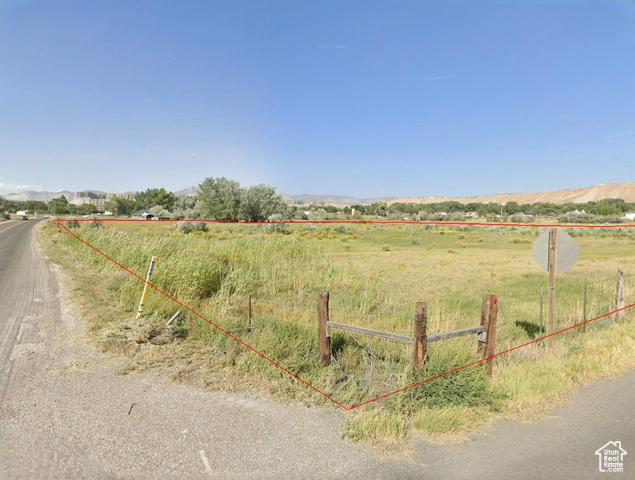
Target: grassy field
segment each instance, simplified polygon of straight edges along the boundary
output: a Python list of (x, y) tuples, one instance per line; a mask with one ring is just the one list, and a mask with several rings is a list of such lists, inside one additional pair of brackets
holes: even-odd
[[(158, 258), (151, 283), (345, 405), (360, 403), (477, 360), (475, 335), (431, 344), (425, 370), (413, 374), (410, 346), (333, 330), (334, 363), (326, 369), (318, 366), (316, 305), (318, 291), (330, 291), (331, 320), (411, 336), (415, 301), (428, 303), (428, 335), (478, 325), (483, 293), (499, 295), (498, 352), (539, 337), (540, 289), (547, 286), (547, 275), (532, 260), (532, 242), (543, 229), (524, 227), (384, 225), (295, 225), (282, 228), (242, 225), (208, 224), (209, 231), (184, 234), (176, 230), (173, 222), (106, 222), (99, 228), (72, 228), (76, 235), (144, 278), (152, 255)], [(39, 233), (47, 255), (72, 275), (76, 297), (90, 337), (101, 350), (130, 357), (128, 371), (161, 368), (175, 379), (213, 390), (254, 392), (285, 401), (314, 405), (328, 404), (327, 400), (157, 291), (151, 291), (142, 320), (134, 320), (143, 283), (96, 253), (50, 221)], [(623, 319), (605, 318), (556, 337), (550, 350), (536, 343), (496, 358), (493, 380), (488, 378), (479, 364), (355, 410), (344, 424), (344, 436), (356, 440), (405, 441), (415, 429), (435, 438), (467, 432), (489, 422), (496, 413), (529, 420), (563, 399), (570, 390), (593, 379), (618, 374), (635, 366), (635, 323), (630, 312)], [(615, 309), (616, 270), (625, 270), (628, 300), (630, 272), (635, 269), (635, 231), (631, 229), (567, 229), (580, 245), (580, 262), (557, 280), (556, 328), (560, 329), (584, 321), (583, 291), (587, 289), (586, 320)], [(255, 330), (247, 331), (247, 295), (252, 295)], [(178, 310), (184, 312), (170, 328), (164, 324)]]

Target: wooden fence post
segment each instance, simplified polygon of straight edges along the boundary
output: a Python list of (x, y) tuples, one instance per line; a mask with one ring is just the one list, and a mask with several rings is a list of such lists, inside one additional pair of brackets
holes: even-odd
[(427, 311), (425, 302), (418, 302), (415, 304), (414, 327), (413, 366), (415, 370), (421, 368), (426, 360), (427, 356)]
[[(626, 305), (624, 293), (624, 280), (623, 271), (620, 269), (618, 269), (617, 274), (616, 297), (616, 309), (624, 308)], [(623, 318), (625, 311), (623, 310), (617, 313), (617, 318)]]
[(318, 292), (318, 328), (319, 352), (320, 362), (321, 366), (329, 366), (331, 359), (331, 344), (329, 327), (326, 325), (329, 320), (329, 292)]
[(498, 308), (498, 296), (486, 293), (483, 297), (481, 317), (481, 326), (485, 327), (485, 331), (478, 336), (478, 352), (483, 355), (483, 358), (488, 358), (486, 361), (487, 374), (491, 377), (493, 373), (493, 358), (489, 358), (495, 354), (496, 334), (496, 327)]

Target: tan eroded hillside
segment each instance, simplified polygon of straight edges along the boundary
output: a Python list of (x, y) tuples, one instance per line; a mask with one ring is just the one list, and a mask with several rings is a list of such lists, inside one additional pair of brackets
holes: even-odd
[(432, 203), (448, 201), (455, 201), (465, 204), (473, 202), (478, 203), (491, 203), (505, 204), (512, 201), (523, 204), (542, 202), (559, 204), (570, 203), (583, 203), (591, 201), (598, 201), (603, 199), (620, 198), (629, 203), (635, 203), (635, 183), (619, 183), (615, 184), (602, 184), (592, 187), (576, 188), (558, 191), (530, 193), (516, 193), (498, 194), (470, 197), (413, 197), (394, 199), (387, 202), (389, 204), (400, 202), (405, 203)]

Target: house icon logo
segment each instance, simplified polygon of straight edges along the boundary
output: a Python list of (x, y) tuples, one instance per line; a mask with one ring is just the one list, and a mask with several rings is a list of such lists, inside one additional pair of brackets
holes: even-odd
[(613, 441), (607, 443), (594, 453), (599, 456), (599, 468), (600, 472), (624, 472), (624, 461), (623, 457), (628, 453), (621, 447), (621, 441)]

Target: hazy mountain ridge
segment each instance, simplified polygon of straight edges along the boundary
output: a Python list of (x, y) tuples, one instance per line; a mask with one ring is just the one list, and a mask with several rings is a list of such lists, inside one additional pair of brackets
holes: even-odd
[(334, 206), (362, 204), (368, 204), (378, 202), (384, 202), (395, 199), (395, 197), (365, 198), (358, 198), (350, 196), (326, 195), (317, 195), (307, 194), (291, 195), (281, 194), (287, 203), (291, 203), (309, 205), (327, 205)]
[(49, 202), (55, 198), (59, 198), (62, 195), (66, 197), (69, 202), (72, 202), (75, 198), (76, 192), (64, 190), (59, 192), (37, 191), (26, 191), (18, 193), (10, 193), (1, 196), (7, 200), (16, 201), (36, 201)]
[(180, 197), (183, 196), (193, 196), (197, 194), (199, 190), (199, 186), (194, 186), (179, 190), (174, 192), (175, 195)]

